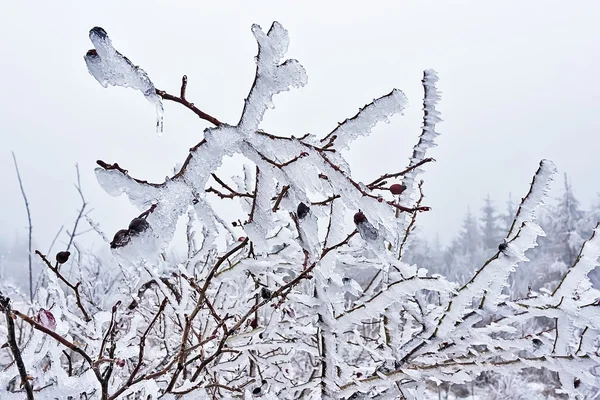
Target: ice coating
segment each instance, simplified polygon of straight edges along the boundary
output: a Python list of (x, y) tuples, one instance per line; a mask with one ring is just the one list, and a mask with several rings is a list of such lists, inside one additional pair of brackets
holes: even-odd
[(156, 109), (157, 120), (156, 125), (158, 133), (163, 132), (163, 117), (164, 111), (161, 98), (157, 94), (154, 85), (144, 70), (135, 65), (126, 57), (121, 54), (113, 47), (112, 42), (104, 29), (100, 27), (95, 27), (90, 30), (89, 37), (96, 49), (89, 50), (84, 57), (89, 73), (105, 88), (110, 85), (136, 89), (142, 92), (146, 98)]
[[(237, 381), (236, 370), (251, 362), (268, 382), (254, 382), (245, 390), (249, 398), (259, 388), (261, 398), (309, 398), (378, 397), (423, 398), (429, 381), (464, 383), (489, 370), (517, 371), (534, 366), (564, 372), (566, 356), (576, 365), (560, 378), (566, 383), (576, 375), (586, 383), (594, 381), (585, 372), (593, 364), (584, 357), (594, 357), (594, 337), (600, 330), (600, 320), (592, 305), (599, 297), (585, 279), (596, 253), (594, 237), (556, 296), (545, 295), (513, 301), (503, 294), (508, 278), (543, 233), (534, 221), (536, 208), (543, 202), (554, 167), (549, 161), (543, 161), (507, 238), (506, 248), (493, 255), (466, 286), (460, 287), (440, 276), (431, 276), (420, 266), (400, 261), (394, 247), (403, 233), (404, 216), (414, 215), (407, 209), (397, 215), (395, 205), (368, 185), (354, 180), (341, 150), (406, 107), (406, 99), (398, 89), (372, 102), (328, 134), (285, 137), (260, 130), (265, 111), (275, 106), (276, 94), (307, 84), (306, 74), (297, 61), (284, 59), (289, 42), (287, 31), (276, 22), (266, 34), (257, 24), (251, 28), (259, 47), (255, 78), (237, 126), (219, 122), (202, 132), (205, 139), (190, 149), (189, 156), (164, 183), (150, 183), (137, 178), (115, 165), (99, 164), (98, 181), (114, 197), (125, 193), (141, 211), (155, 206), (147, 218), (152, 230), (113, 252), (134, 294), (144, 285), (140, 274), (154, 278), (157, 294), (167, 300), (174, 320), (184, 321), (196, 312), (193, 333), (215, 332), (216, 338), (205, 335), (199, 348), (189, 348), (189, 359), (211, 357), (224, 345), (236, 355), (221, 354), (200, 376), (222, 384)], [(231, 186), (246, 215), (232, 228), (213, 208), (208, 187), (213, 184), (214, 174), (227, 156), (241, 156), (248, 162)], [(424, 162), (427, 150), (435, 145), (435, 126), (439, 121), (437, 75), (430, 70), (424, 72), (423, 85), (425, 89), (423, 128), (409, 166)], [(187, 215), (188, 257), (174, 266), (162, 252), (173, 238), (176, 225), (182, 215)], [(544, 343), (533, 349), (530, 338), (516, 337), (519, 326), (539, 316), (557, 320), (557, 340), (551, 331), (534, 335)], [(416, 167), (401, 177), (407, 188), (400, 198), (402, 206), (414, 206), (415, 182), (422, 170)], [(119, 338), (119, 357), (134, 359), (131, 334)], [(159, 388), (141, 385), (127, 392), (171, 398)], [(97, 337), (102, 326), (106, 326), (111, 313), (97, 312), (92, 331)], [(368, 229), (353, 224), (351, 217), (360, 209), (369, 223)], [(182, 345), (178, 337), (164, 342), (168, 353), (177, 354)], [(209, 310), (209, 304), (233, 318), (222, 324)], [(189, 375), (176, 380), (179, 391), (194, 387)], [(301, 201), (311, 208), (309, 214), (298, 220), (297, 207)], [(317, 377), (295, 364), (316, 365)], [(223, 250), (217, 249), (216, 242), (223, 233), (228, 237)], [(166, 277), (177, 281), (177, 293), (161, 280)], [(132, 321), (132, 331), (143, 329), (144, 322)], [(74, 303), (70, 297), (58, 302), (61, 307)], [(192, 395), (201, 398), (209, 396), (202, 389)], [(146, 308), (150, 304), (141, 296), (136, 297)], [(498, 320), (486, 321), (490, 310)], [(277, 290), (301, 279), (282, 293)], [(572, 345), (581, 339), (580, 353)], [(64, 319), (73, 320), (79, 316), (65, 314)], [(187, 278), (172, 278), (174, 271)], [(198, 288), (210, 280), (205, 292)], [(264, 303), (256, 312), (250, 307)], [(98, 348), (98, 339), (89, 347)]]
[[(423, 109), (424, 114), (421, 134), (417, 143), (413, 148), (413, 153), (409, 160), (409, 167), (413, 167), (425, 159), (428, 150), (437, 146), (435, 139), (440, 135), (436, 130), (437, 123), (442, 122), (441, 114), (436, 108), (441, 98), (441, 93), (437, 88), (438, 76), (435, 70), (429, 69), (424, 71), (422, 82), (424, 90)], [(402, 183), (407, 187), (399, 197), (399, 203), (410, 207), (415, 203), (417, 176), (421, 174), (423, 170), (419, 168), (414, 168), (402, 177)], [(403, 231), (407, 228), (409, 221), (408, 216), (404, 216), (398, 220), (398, 230)]]
[(371, 103), (362, 108), (354, 118), (347, 119), (326, 136), (323, 140), (327, 140), (336, 135), (335, 144), (340, 149), (345, 149), (349, 147), (350, 143), (360, 136), (366, 136), (376, 124), (382, 121), (387, 121), (392, 116), (401, 112), (406, 108), (408, 101), (403, 92), (395, 88), (391, 93), (375, 100)]

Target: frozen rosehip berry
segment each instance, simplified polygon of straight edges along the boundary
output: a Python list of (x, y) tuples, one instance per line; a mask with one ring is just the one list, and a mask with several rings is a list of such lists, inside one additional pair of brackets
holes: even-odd
[(110, 243), (110, 247), (113, 248), (117, 248), (126, 246), (131, 240), (131, 235), (129, 230), (127, 229), (122, 229), (117, 232), (114, 237), (112, 242)]
[(42, 308), (38, 311), (37, 318), (37, 322), (41, 325), (51, 330), (55, 330), (56, 326), (56, 321), (54, 315), (50, 311), (43, 308)]
[(272, 294), (272, 292), (268, 289), (264, 287), (261, 290), (261, 296), (263, 299), (267, 299), (267, 300), (271, 298)]
[(383, 198), (379, 197), (378, 199), (377, 197), (377, 201), (381, 203), (382, 201), (383, 203)]
[(359, 211), (354, 215), (354, 223), (357, 224), (364, 222), (367, 220), (366, 217), (363, 212)]
[(247, 237), (242, 236), (241, 235), (238, 239), (239, 242), (243, 242), (246, 238)]
[(300, 202), (297, 207), (297, 215), (299, 219), (301, 219), (305, 218), (308, 214), (310, 210), (310, 209), (305, 203), (301, 202)]
[(390, 192), (394, 195), (399, 195), (403, 193), (406, 189), (406, 186), (405, 186), (401, 184), (394, 184), (390, 186)]
[(59, 264), (63, 264), (67, 262), (70, 256), (70, 252), (68, 251), (61, 251), (56, 254), (56, 260)]
[(135, 218), (130, 222), (129, 227), (130, 233), (133, 235), (137, 235), (142, 233), (147, 230), (150, 226), (146, 219), (144, 218)]

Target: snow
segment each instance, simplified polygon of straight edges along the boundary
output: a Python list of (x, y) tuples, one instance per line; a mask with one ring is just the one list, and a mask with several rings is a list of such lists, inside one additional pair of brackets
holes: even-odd
[[(598, 226), (554, 291), (549, 290), (516, 300), (507, 294), (510, 279), (544, 235), (537, 220), (539, 207), (543, 205), (557, 167), (543, 159), (500, 250), (495, 250), (464, 285), (397, 257), (412, 212), (399, 212), (392, 202), (382, 201), (365, 183), (355, 181), (342, 152), (359, 137), (369, 135), (375, 125), (403, 112), (408, 100), (397, 88), (367, 105), (328, 134), (287, 138), (260, 130), (265, 113), (275, 106), (276, 95), (308, 84), (306, 73), (298, 61), (284, 59), (289, 43), (288, 32), (276, 21), (267, 33), (255, 24), (251, 30), (258, 44), (255, 78), (237, 124), (220, 123), (203, 131), (204, 139), (189, 150), (188, 157), (166, 181), (154, 184), (134, 177), (118, 166), (100, 162), (96, 174), (99, 184), (110, 196), (126, 195), (148, 224), (123, 245), (113, 247), (108, 261), (80, 262), (68, 277), (81, 287), (82, 305), (60, 275), (46, 269), (46, 281), (32, 307), (51, 311), (56, 325), (42, 311), (40, 321), (89, 356), (86, 360), (36, 329), (22, 351), (37, 388), (50, 383), (42, 395), (53, 399), (86, 392), (86, 398), (107, 398), (120, 389), (121, 396), (173, 399), (186, 390), (195, 388), (186, 398), (240, 397), (274, 399), (321, 398), (424, 398), (432, 396), (434, 385), (461, 385), (474, 381), (484, 372), (528, 386), (516, 377), (532, 368), (558, 372), (564, 392), (576, 397), (575, 377), (587, 385), (598, 385), (591, 371), (598, 365), (599, 293), (588, 276), (596, 267), (600, 253)], [(89, 35), (95, 47), (85, 58), (89, 70), (102, 86), (122, 86), (137, 89), (162, 112), (161, 100), (146, 73), (115, 50), (103, 29), (94, 27)], [(242, 175), (233, 177), (229, 191), (246, 216), (233, 226), (212, 200), (209, 182), (230, 155), (244, 159)], [(440, 120), (436, 72), (424, 71), (424, 119), (419, 139), (409, 160), (409, 168), (423, 162), (437, 135), (436, 125)], [(400, 205), (414, 207), (419, 167), (401, 176), (406, 189), (399, 197)], [(183, 216), (188, 247), (184, 257), (173, 257), (168, 251)], [(13, 364), (0, 371), (0, 398), (12, 398), (8, 384), (18, 373)], [(527, 330), (529, 324), (542, 318), (553, 323), (550, 328)], [(109, 389), (103, 389), (98, 379), (110, 374)], [(300, 202), (310, 208), (305, 215), (297, 215)], [(76, 367), (69, 376), (67, 354)], [(83, 317), (82, 306), (91, 314), (89, 322)]]

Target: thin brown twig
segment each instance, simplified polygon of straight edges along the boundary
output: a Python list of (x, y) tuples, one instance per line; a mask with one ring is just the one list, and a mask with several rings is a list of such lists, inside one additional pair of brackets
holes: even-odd
[(435, 162), (436, 160), (430, 157), (422, 160), (407, 168), (400, 172), (391, 174), (389, 173), (383, 175), (375, 180), (366, 186), (371, 190), (372, 190), (380, 186), (384, 180), (397, 178), (404, 175), (421, 166), (424, 164), (431, 162)]
[(187, 77), (185, 74), (182, 78), (182, 83), (179, 97), (169, 94), (162, 90), (156, 89), (156, 92), (162, 99), (176, 102), (183, 105), (187, 108), (194, 112), (198, 117), (211, 123), (216, 126), (220, 126), (222, 124), (219, 120), (212, 116), (202, 111), (186, 99)]
[(75, 292), (77, 304), (83, 315), (86, 322), (88, 322), (92, 319), (89, 316), (82, 303), (80, 294), (79, 289), (81, 281), (74, 285), (67, 280), (60, 272), (57, 267), (52, 266), (48, 259), (38, 250), (34, 251), (44, 262), (53, 273), (64, 283), (71, 289)]
[[(400, 245), (399, 250), (398, 259), (400, 260), (402, 257), (402, 252), (404, 247), (407, 242), (410, 232), (413, 230), (416, 223), (416, 219), (417, 213), (413, 213), (411, 216), (411, 219), (405, 231), (403, 239)], [(419, 198), (416, 203), (416, 205), (418, 208), (421, 204), (424, 197), (422, 187), (424, 182), (421, 180), (418, 185), (419, 194)]]
[(15, 154), (16, 153), (12, 152), (12, 156), (21, 192), (25, 205), (28, 221), (28, 262), (29, 282), (29, 286), (30, 302), (33, 302), (33, 282), (32, 259), (32, 229), (33, 231), (32, 223), (31, 214), (28, 200), (24, 188)]
[[(360, 184), (356, 182), (351, 178), (344, 174), (342, 170), (328, 158), (322, 154), (323, 160), (332, 168), (337, 172), (343, 175), (349, 183), (350, 183), (364, 196), (372, 198), (377, 200), (380, 199), (378, 196), (369, 193), (362, 188)], [(385, 203), (403, 212), (429, 211), (431, 208), (427, 206), (420, 206), (411, 208), (407, 207), (398, 204), (393, 200), (385, 201)]]
[(78, 165), (76, 163), (77, 183), (75, 186), (80, 196), (82, 203), (82, 205), (80, 209), (77, 217), (74, 224), (73, 229), (70, 235), (69, 241), (67, 246), (66, 251), (70, 251), (69, 250), (77, 233), (77, 229), (79, 222), (83, 216), (86, 208), (88, 204), (86, 201), (81, 188), (80, 173)]
[(144, 354), (145, 349), (146, 339), (149, 333), (164, 310), (168, 302), (168, 298), (165, 297), (161, 303), (157, 312), (156, 312), (154, 317), (140, 338), (139, 350), (138, 355), (138, 360), (126, 383), (115, 391), (109, 399), (115, 399), (125, 391), (133, 384), (134, 380), (142, 365)]
[(282, 189), (278, 196), (272, 209), (273, 212), (276, 212), (279, 208), (280, 204), (282, 200), (286, 195), (290, 187), (289, 185), (284, 185), (282, 188)]

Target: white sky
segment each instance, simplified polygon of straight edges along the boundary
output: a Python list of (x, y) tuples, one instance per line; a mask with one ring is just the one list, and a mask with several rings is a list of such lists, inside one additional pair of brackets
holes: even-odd
[(439, 161), (426, 167), (425, 203), (435, 209), (420, 219), (429, 235), (438, 231), (445, 241), (455, 233), (468, 206), (478, 210), (488, 192), (501, 208), (510, 191), (517, 200), (524, 195), (541, 157), (553, 160), (563, 172), (569, 172), (577, 197), (587, 206), (599, 190), (598, 148), (600, 84), (596, 77), (600, 68), (600, 1), (471, 1), (419, 2), (397, 1), (292, 2), (106, 1), (98, 2), (5, 2), (0, 33), (2, 92), (0, 99), (0, 172), (3, 184), (0, 212), (0, 233), (10, 241), (16, 232), (25, 233), (26, 217), (9, 151), (16, 151), (32, 210), (36, 240), (45, 249), (59, 227), (73, 223), (79, 199), (74, 189), (75, 163), (80, 165), (85, 194), (95, 210), (93, 216), (108, 233), (114, 233), (138, 213), (125, 197), (113, 198), (101, 191), (93, 173), (96, 159), (118, 163), (137, 177), (160, 182), (200, 139), (206, 124), (175, 103), (165, 103), (165, 134), (159, 138), (154, 131), (154, 109), (139, 92), (120, 88), (103, 89), (88, 73), (82, 57), (91, 46), (87, 31), (96, 25), (104, 27), (118, 50), (146, 70), (157, 87), (176, 94), (183, 73), (189, 76), (188, 98), (225, 123), (237, 121), (254, 74), (255, 42), (249, 27), (256, 22), (266, 30), (275, 19), (290, 31), (291, 42), (288, 57), (299, 59), (309, 74), (309, 86), (276, 97), (274, 110), (267, 113), (262, 129), (278, 134), (326, 133), (373, 99), (397, 87), (406, 93), (411, 104), (404, 116), (395, 117), (390, 125), (379, 126), (370, 139), (359, 141), (348, 156), (357, 179), (368, 181), (384, 172), (402, 170), (420, 131), (422, 91), (420, 80), (423, 68), (438, 70), (442, 93), (439, 147), (430, 154)]

